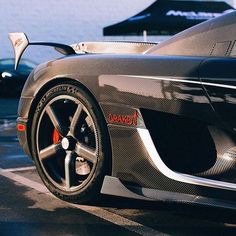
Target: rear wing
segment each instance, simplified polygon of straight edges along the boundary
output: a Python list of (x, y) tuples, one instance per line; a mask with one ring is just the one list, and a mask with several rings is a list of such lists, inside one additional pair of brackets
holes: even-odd
[(154, 46), (155, 46), (159, 43), (145, 42), (141, 42), (121, 41), (113, 41), (115, 42), (109, 41), (107, 41), (102, 42), (83, 42), (75, 44), (70, 45), (74, 50), (77, 54), (84, 53), (90, 53), (102, 54), (100, 53), (107, 54), (143, 54), (147, 51)]
[(36, 45), (49, 46), (53, 47), (58, 51), (65, 55), (68, 55), (75, 54), (75, 52), (73, 48), (67, 45), (57, 43), (45, 42), (29, 42), (29, 41), (25, 33), (19, 32), (21, 33), (9, 33), (9, 38), (12, 44), (14, 50), (15, 58), (15, 69), (17, 69), (17, 67), (21, 58), (21, 57), (25, 50), (29, 45)]
[(29, 42), (28, 38), (25, 33), (21, 32), (17, 33), (9, 33), (9, 38), (12, 44), (14, 50), (15, 58), (15, 69), (16, 69), (23, 54), (26, 48), (30, 45), (35, 45), (50, 46), (55, 48), (59, 52), (65, 55), (81, 54), (88, 53), (93, 53), (99, 54), (103, 53), (110, 54), (143, 54), (151, 48), (157, 45), (157, 43), (137, 42), (83, 42), (75, 44), (69, 45), (62, 44), (58, 43), (46, 42)]

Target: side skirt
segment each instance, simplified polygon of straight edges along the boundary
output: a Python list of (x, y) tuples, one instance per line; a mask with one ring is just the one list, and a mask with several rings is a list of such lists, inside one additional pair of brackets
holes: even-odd
[(188, 194), (171, 192), (158, 190), (156, 189), (152, 189), (140, 187), (128, 186), (121, 182), (118, 178), (109, 176), (105, 176), (101, 190), (101, 193), (104, 194), (129, 198), (140, 200), (154, 201), (173, 202), (189, 204), (197, 204), (209, 206), (219, 207), (232, 210), (236, 210), (236, 206), (235, 203), (228, 201), (223, 201), (219, 199), (216, 199), (199, 196), (192, 195)]

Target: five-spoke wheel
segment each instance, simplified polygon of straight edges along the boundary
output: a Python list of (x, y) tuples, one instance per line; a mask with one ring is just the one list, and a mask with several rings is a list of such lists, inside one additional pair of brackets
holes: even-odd
[(59, 197), (65, 200), (75, 202), (82, 202), (90, 200), (98, 194), (105, 172), (104, 157), (107, 150), (104, 150), (104, 145), (108, 149), (109, 145), (105, 140), (104, 135), (106, 132), (105, 122), (97, 105), (91, 97), (81, 89), (72, 84), (62, 84), (54, 87), (45, 93), (39, 102), (33, 119), (32, 130), (32, 147), (33, 155), (39, 174), (49, 190)]

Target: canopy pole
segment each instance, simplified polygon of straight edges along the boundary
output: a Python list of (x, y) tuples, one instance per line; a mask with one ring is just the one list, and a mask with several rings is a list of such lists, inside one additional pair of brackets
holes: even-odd
[(143, 30), (143, 41), (146, 42), (147, 42), (147, 30)]

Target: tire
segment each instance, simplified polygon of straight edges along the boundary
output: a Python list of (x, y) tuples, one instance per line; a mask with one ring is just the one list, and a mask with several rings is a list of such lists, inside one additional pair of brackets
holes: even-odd
[(75, 203), (84, 203), (89, 202), (97, 198), (99, 194), (103, 180), (107, 170), (105, 162), (110, 153), (107, 127), (103, 116), (96, 102), (85, 92), (75, 84), (65, 83), (54, 86), (48, 90), (41, 98), (36, 106), (32, 121), (32, 153), (39, 175), (46, 186), (54, 195), (63, 200)]

